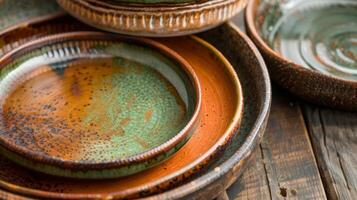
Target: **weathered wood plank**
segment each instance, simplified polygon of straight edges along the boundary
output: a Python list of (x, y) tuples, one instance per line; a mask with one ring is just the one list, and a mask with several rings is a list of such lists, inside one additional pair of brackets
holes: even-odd
[(326, 108), (321, 108), (306, 105), (304, 108), (304, 112), (309, 131), (321, 174), (327, 194), (330, 199), (353, 200), (357, 200), (357, 113), (351, 113), (331, 110)]
[[(250, 168), (243, 175), (241, 179), (228, 190), (229, 196), (233, 199), (304, 199), (326, 199), (325, 193), (313, 152), (305, 124), (299, 105), (291, 102), (276, 88), (274, 92), (271, 115), (264, 138)], [(268, 192), (265, 190), (267, 186)], [(263, 171), (260, 166), (263, 166)]]
[(238, 178), (238, 181), (231, 186), (228, 190), (229, 199), (238, 199), (240, 200), (257, 199), (271, 200), (270, 194), (270, 191), (268, 185), (268, 181), (267, 179), (263, 161), (261, 148), (258, 148), (252, 156), (250, 163), (246, 170), (240, 178)]

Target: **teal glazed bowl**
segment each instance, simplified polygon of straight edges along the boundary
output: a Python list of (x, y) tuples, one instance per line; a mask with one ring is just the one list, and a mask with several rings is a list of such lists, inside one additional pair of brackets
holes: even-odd
[(176, 53), (160, 43), (147, 39), (131, 38), (96, 32), (75, 32), (50, 36), (30, 42), (8, 53), (0, 59), (0, 104), (0, 135), (1, 153), (19, 164), (37, 171), (59, 176), (88, 179), (98, 179), (122, 177), (142, 171), (160, 163), (172, 155), (186, 143), (196, 127), (201, 106), (201, 92), (199, 82), (194, 71), (187, 62)]

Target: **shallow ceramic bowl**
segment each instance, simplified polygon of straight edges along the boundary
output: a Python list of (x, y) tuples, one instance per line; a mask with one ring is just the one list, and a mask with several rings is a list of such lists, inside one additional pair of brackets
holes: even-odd
[[(271, 23), (275, 23), (281, 14), (281, 10), (278, 8), (293, 9), (296, 7), (291, 7), (292, 4), (298, 2), (302, 5), (302, 2), (313, 4), (312, 3), (317, 2), (316, 7), (320, 7), (327, 3), (335, 2), (340, 4), (342, 1), (319, 1), (304, 1), (299, 1), (293, 0), (287, 1), (273, 1), (273, 3), (268, 3), (271, 1), (259, 0), (253, 0), (248, 3), (245, 16), (247, 32), (262, 53), (267, 63), (272, 79), (281, 86), (302, 99), (318, 104), (346, 110), (357, 110), (357, 81), (344, 79), (338, 76), (334, 76), (304, 67), (283, 56), (271, 48), (263, 36), (263, 30), (273, 31), (276, 29), (268, 29), (266, 22), (267, 16)], [(330, 30), (319, 30), (320, 35), (329, 31)], [(320, 24), (324, 23), (323, 19), (320, 19)], [(355, 3), (355, 1), (348, 1), (351, 3)], [(339, 49), (336, 46), (333, 50)], [(353, 47), (353, 43), (349, 43), (352, 47)], [(282, 13), (288, 13), (286, 10)], [(332, 28), (333, 23), (329, 28)], [(326, 15), (332, 15), (331, 13)], [(303, 17), (303, 14), (299, 16)], [(277, 10), (273, 12), (272, 10)]]
[[(193, 198), (210, 199), (216, 197), (219, 193), (230, 185), (242, 171), (247, 161), (262, 137), (266, 124), (271, 98), (271, 93), (269, 79), (264, 63), (259, 53), (249, 39), (236, 28), (231, 25), (226, 25), (199, 35), (220, 50), (233, 66), (239, 77), (244, 95), (244, 113), (240, 127), (226, 129), (227, 124), (221, 121), (232, 121), (232, 125), (238, 122), (236, 117), (233, 122), (228, 116), (234, 113), (232, 101), (235, 93), (230, 90), (234, 85), (231, 80), (230, 75), (219, 63), (220, 58), (214, 53), (206, 52), (205, 48), (190, 38), (171, 38), (160, 41), (181, 54), (194, 68), (200, 80), (203, 96), (202, 109), (210, 112), (202, 112), (201, 125), (188, 143), (169, 159), (160, 165), (137, 174), (119, 179), (101, 181), (87, 180), (82, 181), (42, 175), (18, 166), (0, 156), (0, 187), (4, 189), (0, 194), (6, 198), (16, 198), (18, 193), (22, 196), (48, 199), (49, 198), (91, 199), (132, 198), (142, 197), (163, 192), (162, 194), (151, 196), (152, 199), (188, 199)], [(209, 169), (206, 162), (202, 163), (202, 157), (205, 161), (210, 160)], [(199, 56), (191, 53), (194, 48)], [(168, 188), (176, 187), (175, 189), (165, 192)], [(204, 68), (200, 67), (205, 62)], [(217, 113), (217, 109), (222, 111)]]
[(131, 35), (150, 36), (155, 37), (170, 36), (174, 36), (190, 34), (206, 30), (217, 26), (242, 11), (248, 0), (218, 0), (202, 1), (190, 3), (163, 5), (128, 5), (120, 3), (114, 3), (110, 1), (80, 0), (58, 0), (58, 3), (73, 16), (82, 21), (88, 24), (104, 30)]
[(0, 86), (1, 90), (1, 132), (0, 137), (1, 151), (5, 156), (26, 167), (49, 174), (77, 178), (112, 178), (130, 175), (151, 167), (165, 160), (183, 146), (190, 137), (196, 126), (201, 103), (200, 85), (194, 72), (186, 61), (175, 52), (161, 44), (149, 39), (136, 39), (95, 32), (82, 32), (56, 36), (50, 36), (25, 44), (3, 56), (0, 60), (1, 70)]

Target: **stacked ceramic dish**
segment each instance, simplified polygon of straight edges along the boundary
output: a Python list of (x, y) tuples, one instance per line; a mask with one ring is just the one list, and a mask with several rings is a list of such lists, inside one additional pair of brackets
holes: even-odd
[(54, 1), (38, 0), (5, 0), (0, 3), (1, 26), (0, 61), (0, 169), (0, 194), (5, 198), (19, 198), (116, 199), (128, 199), (142, 197), (152, 197), (160, 199), (214, 197), (220, 194), (213, 188), (226, 189), (241, 172), (252, 151), (258, 143), (265, 128), (270, 102), (270, 89), (268, 75), (261, 57), (247, 37), (231, 24), (227, 24), (199, 35), (187, 35), (217, 26), (242, 10), (246, 4), (245, 0), (179, 1), (143, 0), (123, 1), (59, 0), (59, 4), (72, 15), (85, 23), (101, 29), (132, 35), (169, 36), (186, 35), (181, 37), (159, 38), (142, 38), (104, 32), (83, 24), (66, 14)]

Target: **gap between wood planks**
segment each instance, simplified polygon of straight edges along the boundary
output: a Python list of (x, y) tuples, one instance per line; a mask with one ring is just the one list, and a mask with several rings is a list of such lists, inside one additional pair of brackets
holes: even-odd
[(228, 194), (231, 199), (270, 199), (274, 200), (279, 199), (326, 199), (325, 193), (312, 148), (302, 113), (299, 105), (295, 103), (291, 103), (291, 99), (287, 98), (280, 90), (274, 88), (271, 114), (266, 132), (262, 142), (252, 158), (250, 167), (245, 172), (232, 187), (228, 189)]
[(317, 158), (319, 168), (328, 199), (357, 200), (357, 113), (345, 112), (310, 105), (306, 105), (303, 107), (306, 121), (309, 131), (315, 154)]

